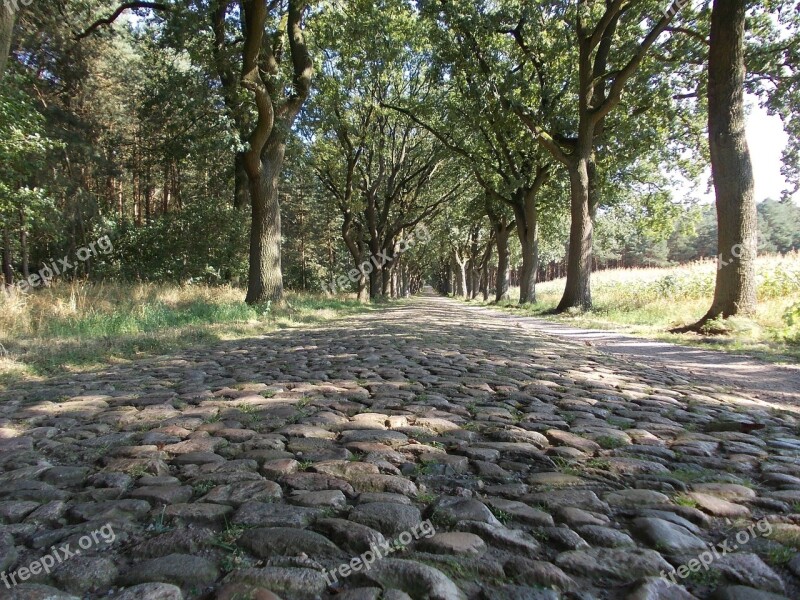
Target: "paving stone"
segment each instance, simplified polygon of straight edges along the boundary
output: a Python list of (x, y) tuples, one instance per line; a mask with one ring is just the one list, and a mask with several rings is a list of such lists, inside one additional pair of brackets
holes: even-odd
[(583, 525), (576, 528), (576, 533), (583, 539), (593, 546), (597, 546), (613, 548), (620, 547), (632, 547), (636, 545), (634, 541), (630, 536), (623, 532), (612, 528), (596, 525)]
[(160, 558), (147, 560), (133, 565), (119, 578), (119, 582), (124, 585), (133, 585), (152, 582), (170, 583), (180, 586), (203, 586), (215, 582), (219, 576), (219, 572), (216, 566), (210, 561), (202, 557), (182, 554), (171, 554)]
[(421, 550), (437, 554), (470, 555), (481, 555), (487, 548), (485, 542), (478, 536), (470, 533), (462, 532), (443, 532), (436, 534), (429, 538), (422, 538), (416, 546)]
[(476, 521), (462, 521), (456, 525), (461, 529), (466, 530), (479, 536), (488, 544), (510, 552), (530, 557), (537, 557), (541, 549), (539, 543), (527, 533), (523, 531), (510, 529)]
[(558, 589), (563, 592), (578, 590), (578, 583), (566, 574), (558, 567), (548, 562), (528, 559), (523, 557), (513, 557), (504, 564), (503, 568), (506, 575), (512, 578), (517, 582), (527, 585)]
[(239, 525), (250, 526), (293, 527), (304, 527), (310, 524), (319, 511), (317, 509), (279, 504), (255, 502), (248, 502), (239, 507), (233, 517), (232, 522)]
[(360, 578), (370, 580), (390, 588), (395, 588), (403, 591), (413, 598), (419, 597), (434, 600), (466, 600), (465, 594), (441, 571), (430, 566), (409, 560), (387, 558), (373, 564), (370, 570), (359, 574)]
[(211, 529), (203, 528), (175, 528), (168, 531), (146, 539), (134, 547), (134, 555), (141, 558), (156, 558), (175, 553), (197, 555), (202, 551), (211, 547), (215, 539), (215, 534)]
[(292, 503), (302, 506), (323, 508), (326, 507), (339, 510), (344, 509), (347, 505), (347, 497), (339, 490), (322, 490), (324, 491), (311, 492), (297, 491), (292, 494), (288, 500)]
[(117, 578), (118, 570), (114, 560), (106, 557), (95, 557), (77, 556), (57, 566), (53, 573), (53, 579), (59, 588), (74, 594), (86, 595), (90, 592), (108, 588)]
[(429, 509), (430, 514), (435, 517), (444, 519), (451, 522), (457, 522), (462, 520), (477, 521), (490, 524), (496, 526), (500, 526), (500, 523), (488, 507), (483, 503), (474, 499), (446, 496), (442, 496)]
[(643, 582), (624, 598), (627, 600), (697, 600), (695, 596), (691, 594), (682, 586), (670, 582), (661, 577), (656, 578), (650, 578)]
[(11, 600), (80, 600), (78, 596), (71, 595), (56, 588), (40, 584), (21, 584), (11, 588), (10, 592), (4, 598)]
[(716, 517), (737, 518), (750, 516), (750, 510), (746, 507), (709, 494), (697, 492), (691, 492), (686, 495), (691, 499), (695, 501), (700, 509)]
[(642, 517), (634, 520), (631, 529), (633, 533), (653, 548), (671, 555), (680, 555), (695, 554), (707, 550), (707, 545), (705, 541), (699, 538), (686, 528), (672, 522), (656, 518)]
[(214, 488), (199, 500), (201, 502), (223, 504), (237, 507), (247, 502), (269, 502), (279, 498), (283, 495), (280, 485), (272, 481), (244, 481), (246, 482), (235, 483), (219, 486)]
[(7, 523), (18, 523), (41, 505), (37, 502), (27, 501), (4, 501), (0, 503), (0, 521)]
[(403, 532), (410, 531), (419, 525), (422, 520), (420, 511), (416, 507), (407, 505), (381, 502), (358, 505), (349, 513), (349, 519), (378, 531), (388, 537), (394, 537)]
[(258, 528), (246, 530), (240, 537), (238, 543), (251, 553), (259, 558), (268, 559), (278, 556), (296, 556), (304, 554), (320, 559), (339, 561), (346, 561), (350, 557), (324, 536), (311, 531), (300, 529), (275, 527), (277, 528)]
[(786, 596), (763, 591), (748, 587), (742, 586), (724, 586), (717, 589), (712, 596), (712, 600), (789, 600)]
[(0, 573), (5, 571), (16, 562), (18, 555), (13, 536), (9, 533), (0, 531)]
[(135, 489), (129, 493), (130, 498), (145, 500), (156, 505), (166, 505), (184, 503), (191, 499), (193, 492), (191, 487), (187, 486), (148, 486)]
[(552, 429), (546, 432), (547, 438), (555, 445), (565, 445), (591, 454), (600, 450), (600, 445), (589, 439), (564, 431)]
[(180, 588), (174, 585), (165, 583), (146, 583), (127, 588), (114, 597), (117, 600), (183, 600), (184, 597)]
[(281, 598), (269, 590), (244, 584), (231, 584), (225, 586), (216, 593), (215, 600), (281, 600)]
[(328, 584), (324, 574), (314, 569), (291, 567), (265, 567), (256, 569), (245, 569), (234, 571), (223, 580), (225, 584), (246, 584), (267, 589), (283, 597), (299, 600), (317, 600), (326, 589)]
[(658, 575), (662, 572), (671, 573), (675, 569), (654, 550), (593, 548), (584, 550), (563, 552), (556, 557), (555, 564), (567, 572), (592, 577), (607, 577), (613, 579), (630, 582), (646, 576)]
[(508, 514), (514, 519), (526, 524), (538, 526), (554, 526), (553, 518), (549, 513), (532, 507), (522, 502), (507, 500), (500, 498), (488, 498), (487, 505), (492, 508)]
[(713, 568), (722, 573), (725, 578), (732, 583), (744, 585), (768, 592), (783, 593), (785, 586), (780, 576), (776, 573), (756, 555), (751, 553), (734, 553), (725, 555), (714, 561)]
[(328, 518), (314, 521), (313, 528), (323, 534), (341, 548), (356, 555), (363, 553), (375, 546), (381, 546), (387, 540), (382, 533), (370, 527), (344, 519)]
[(639, 507), (649, 505), (657, 505), (668, 504), (670, 501), (669, 497), (662, 493), (656, 491), (644, 489), (628, 489), (608, 494), (603, 498), (611, 507)]
[(178, 521), (182, 524), (205, 525), (223, 524), (228, 516), (233, 512), (233, 508), (225, 505), (198, 502), (194, 503), (184, 503), (174, 504), (164, 507), (162, 514), (169, 519)]

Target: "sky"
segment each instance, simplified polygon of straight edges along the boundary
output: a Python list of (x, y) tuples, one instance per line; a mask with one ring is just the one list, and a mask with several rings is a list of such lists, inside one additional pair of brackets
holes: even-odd
[[(758, 203), (768, 198), (780, 200), (784, 190), (790, 187), (781, 173), (782, 164), (782, 153), (788, 142), (788, 137), (783, 128), (781, 120), (776, 116), (771, 116), (759, 106), (756, 97), (748, 96), (746, 100), (748, 108), (746, 132), (753, 167), (755, 186), (755, 198)], [(715, 202), (713, 188), (707, 189), (707, 184), (710, 180), (710, 166), (701, 178), (699, 186), (695, 187), (687, 182), (679, 185), (675, 198), (694, 199), (704, 204)], [(793, 196), (794, 201), (800, 205), (800, 192)], [(682, 181), (679, 176), (676, 181)]]
[(753, 165), (755, 184), (755, 197), (759, 202), (767, 198), (780, 199), (783, 191), (788, 187), (786, 182), (780, 171), (782, 164), (781, 156), (789, 138), (783, 129), (781, 121), (778, 117), (768, 115), (766, 111), (757, 105), (754, 100), (749, 99), (750, 109), (747, 122), (746, 131)]

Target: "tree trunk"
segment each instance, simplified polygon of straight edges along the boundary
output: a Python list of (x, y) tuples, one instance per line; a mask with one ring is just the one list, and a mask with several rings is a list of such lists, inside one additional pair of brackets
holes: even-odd
[(0, 3), (0, 81), (2, 81), (5, 70), (10, 49), (16, 14), (14, 9), (10, 3), (4, 1)]
[(367, 303), (369, 300), (369, 286), (368, 269), (374, 269), (372, 262), (365, 258), (365, 247), (363, 242), (360, 238), (359, 233), (352, 230), (353, 218), (352, 212), (348, 211), (344, 213), (344, 219), (342, 225), (342, 237), (353, 259), (356, 268), (359, 272), (359, 277), (357, 287), (357, 298), (360, 303)]
[(20, 206), (19, 210), (20, 228), (20, 243), (21, 265), (22, 278), (26, 279), (30, 276), (29, 267), (29, 257), (28, 238), (26, 218), (24, 206)]
[(370, 299), (375, 300), (382, 296), (382, 290), (383, 274), (380, 266), (376, 266), (370, 274)]
[(498, 263), (496, 278), (495, 303), (508, 298), (509, 278), (509, 250), (508, 245), (510, 234), (508, 225), (504, 222), (501, 227), (497, 227), (497, 241)]
[(517, 231), (521, 246), (523, 263), (520, 278), (520, 304), (536, 303), (536, 274), (538, 270), (538, 249), (539, 235), (538, 212), (536, 204), (536, 195), (539, 189), (521, 190), (522, 200), (514, 205), (516, 220)]
[(394, 264), (395, 263), (391, 262), (384, 265), (381, 274), (382, 274), (381, 287), (381, 295), (386, 298), (391, 298), (392, 294), (391, 285), (394, 268)]
[(753, 314), (756, 307), (757, 210), (754, 195), (754, 181), (750, 155), (745, 133), (744, 86), (745, 71), (744, 44), (746, 0), (715, 0), (712, 10), (709, 61), (709, 85), (708, 89), (709, 127), (712, 173), (716, 195), (718, 227), (718, 266), (714, 299), (711, 307), (704, 319)]
[(259, 304), (269, 302), (281, 302), (283, 298), (283, 290), (281, 256), (281, 220), (278, 190), (279, 180), (285, 153), (285, 144), (282, 139), (272, 139), (268, 145), (261, 159), (261, 165), (258, 174), (248, 174), (252, 212), (252, 220), (250, 244), (248, 289), (246, 299), (247, 304)]
[(250, 199), (248, 178), (244, 163), (244, 152), (237, 152), (235, 156), (234, 189), (234, 199), (233, 204), (235, 209), (244, 209), (249, 205)]
[(487, 260), (483, 265), (481, 272), (480, 285), (481, 292), (484, 302), (487, 302), (489, 298), (490, 277), (489, 270), (489, 261)]
[(467, 280), (466, 267), (466, 261), (461, 258), (458, 253), (454, 253), (453, 260), (453, 268), (455, 281), (454, 290), (453, 288), (454, 295), (464, 297), (462, 298), (467, 298), (467, 289), (466, 284)]
[(4, 281), (6, 288), (10, 288), (13, 284), (13, 271), (11, 263), (11, 258), (10, 237), (8, 225), (6, 223), (3, 228), (2, 268), (4, 279)]
[(590, 282), (593, 228), (590, 206), (590, 173), (591, 151), (587, 151), (584, 156), (578, 158), (570, 169), (571, 207), (571, 223), (567, 267), (567, 279), (563, 296), (556, 310), (561, 312), (571, 308), (592, 308)]

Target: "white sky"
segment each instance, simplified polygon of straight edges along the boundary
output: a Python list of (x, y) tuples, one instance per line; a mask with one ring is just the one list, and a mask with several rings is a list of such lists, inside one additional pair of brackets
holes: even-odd
[(788, 186), (784, 178), (781, 174), (782, 154), (788, 140), (788, 135), (784, 132), (781, 121), (778, 117), (768, 115), (766, 111), (751, 101), (746, 130), (753, 166), (755, 182), (755, 197), (759, 202), (767, 198), (780, 199), (783, 191)]
[[(781, 120), (776, 116), (771, 116), (759, 106), (755, 97), (747, 96), (748, 111), (746, 133), (753, 166), (755, 185), (755, 198), (758, 203), (768, 198), (780, 200), (784, 190), (790, 188), (781, 172), (783, 151), (788, 141), (788, 136), (783, 129)], [(709, 166), (701, 178), (699, 186), (695, 187), (681, 177), (677, 177), (676, 200), (693, 198), (704, 204), (715, 202)], [(800, 204), (800, 192), (792, 196), (795, 202)]]

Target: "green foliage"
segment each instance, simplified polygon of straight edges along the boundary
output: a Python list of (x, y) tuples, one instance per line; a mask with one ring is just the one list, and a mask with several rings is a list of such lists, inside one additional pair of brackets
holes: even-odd
[(0, 214), (5, 222), (20, 219), (24, 226), (42, 218), (52, 208), (52, 201), (46, 190), (36, 185), (37, 173), (42, 167), (48, 153), (59, 145), (47, 136), (45, 120), (23, 89), (29, 82), (24, 76), (14, 72), (8, 72), (0, 89)]
[(114, 253), (105, 258), (105, 263), (96, 266), (101, 274), (117, 276), (127, 280), (175, 281), (187, 283), (202, 282), (210, 284), (245, 280), (247, 271), (247, 260), (248, 234), (246, 221), (242, 219), (242, 214), (231, 206), (214, 200), (197, 199), (192, 204), (192, 209), (166, 215), (140, 228), (125, 222), (114, 234)]
[(784, 314), (783, 317), (786, 327), (783, 334), (784, 339), (788, 342), (795, 344), (800, 344), (800, 302), (798, 302), (789, 307)]

